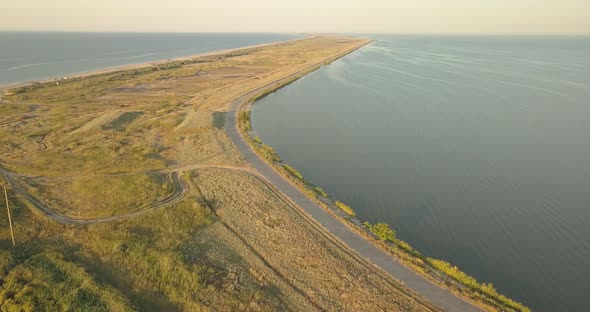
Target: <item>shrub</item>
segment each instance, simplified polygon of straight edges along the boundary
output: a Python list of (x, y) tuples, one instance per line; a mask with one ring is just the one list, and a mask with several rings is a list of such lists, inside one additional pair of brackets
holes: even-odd
[(396, 234), (394, 230), (390, 228), (388, 224), (381, 222), (380, 222), (372, 226), (371, 225), (371, 230), (380, 240), (384, 241), (388, 241), (395, 242), (396, 236)]
[(338, 207), (345, 212), (351, 216), (356, 216), (356, 214), (354, 210), (349, 206), (340, 201), (336, 200), (335, 203), (337, 207)]

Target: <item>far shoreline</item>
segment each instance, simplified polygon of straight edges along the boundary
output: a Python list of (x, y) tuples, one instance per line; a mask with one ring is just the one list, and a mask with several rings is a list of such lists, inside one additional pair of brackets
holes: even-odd
[[(160, 65), (169, 62), (189, 60), (194, 58), (203, 57), (234, 52), (247, 49), (258, 48), (276, 44), (303, 40), (313, 38), (322, 35), (312, 34), (294, 34), (302, 37), (292, 39), (275, 41), (259, 44), (238, 47), (236, 48), (217, 50), (184, 56), (166, 59), (136, 63), (131, 63), (123, 65), (110, 66), (93, 70), (84, 71), (65, 74), (66, 76), (47, 78), (48, 79), (31, 80), (4, 84), (0, 84), (0, 92), (4, 92), (11, 89), (32, 85), (36, 83), (47, 83), (60, 80), (66, 77), (69, 79), (78, 78), (84, 78), (89, 76), (141, 68), (157, 65)], [(30, 31), (21, 31), (25, 33)], [(0, 94), (0, 100), (2, 95)]]

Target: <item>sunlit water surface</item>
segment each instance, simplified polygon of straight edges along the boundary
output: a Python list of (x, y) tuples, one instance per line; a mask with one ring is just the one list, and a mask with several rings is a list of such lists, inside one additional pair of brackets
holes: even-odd
[(540, 311), (588, 311), (590, 305), (586, 297), (590, 286), (590, 37), (472, 37), (372, 36), (376, 42), (301, 79), (254, 104), (253, 125), (256, 133), (277, 150), (281, 157), (299, 170), (312, 182), (353, 207), (362, 218), (390, 223), (397, 231), (400, 237), (425, 254), (450, 261), (482, 281), (491, 282), (502, 292)]

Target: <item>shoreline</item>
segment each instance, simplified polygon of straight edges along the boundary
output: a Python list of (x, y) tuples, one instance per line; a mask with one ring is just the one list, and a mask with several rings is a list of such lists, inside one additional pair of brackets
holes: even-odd
[[(74, 79), (90, 77), (90, 76), (129, 70), (145, 68), (147, 67), (164, 64), (170, 62), (190, 60), (195, 58), (211, 56), (225, 54), (249, 49), (265, 47), (271, 45), (308, 39), (318, 37), (318, 35), (310, 34), (303, 34), (301, 38), (292, 39), (265, 43), (234, 48), (218, 50), (173, 58), (167, 59), (163, 59), (139, 63), (132, 63), (124, 65), (112, 66), (94, 70), (75, 72), (68, 74), (68, 79)], [(4, 84), (0, 84), (0, 92), (4, 92), (8, 90), (22, 87), (32, 85), (36, 83), (47, 83), (62, 79), (64, 77), (54, 77), (52, 78), (26, 81)], [(0, 98), (1, 100), (2, 94), (1, 93)]]
[[(436, 259), (427, 257), (412, 249), (410, 245), (396, 238), (392, 240), (380, 240), (372, 230), (372, 225), (355, 215), (354, 210), (348, 206), (344, 208), (339, 205), (339, 201), (327, 195), (322, 188), (314, 185), (305, 179), (298, 171), (282, 161), (270, 146), (266, 145), (257, 137), (252, 134), (250, 114), (251, 106), (257, 101), (267, 95), (320, 68), (323, 64), (328, 64), (372, 42), (371, 40), (352, 50), (327, 59), (323, 62), (313, 65), (308, 68), (251, 91), (232, 102), (229, 113), (235, 115), (234, 120), (240, 136), (246, 143), (249, 149), (245, 152), (239, 148), (246, 158), (251, 154), (261, 159), (267, 166), (288, 183), (307, 199), (319, 207), (366, 242), (378, 248), (394, 261), (401, 263), (405, 268), (425, 279), (432, 284), (449, 292), (460, 300), (469, 305), (460, 307), (457, 311), (487, 309), (503, 309), (508, 308), (515, 311), (530, 311), (527, 307), (496, 292), (492, 285), (474, 281), (477, 288), (468, 285), (460, 280), (456, 276), (445, 273), (442, 268), (453, 268), (452, 264)], [(257, 145), (263, 146), (271, 151), (278, 160), (269, 159), (258, 150)], [(294, 203), (314, 220), (333, 234), (323, 223), (319, 221), (306, 209)], [(423, 296), (423, 287), (412, 287), (402, 280), (402, 283)], [(441, 307), (454, 311), (458, 306), (441, 305)], [(349, 244), (344, 243), (354, 250), (358, 255), (363, 256), (361, 252)], [(459, 277), (465, 277), (476, 280), (459, 270)], [(369, 258), (370, 262), (391, 273), (378, 263)], [(249, 129), (242, 129), (241, 122), (247, 122)], [(242, 120), (240, 114), (247, 114), (247, 120)], [(471, 287), (475, 293), (462, 291)], [(283, 192), (267, 178), (270, 184), (275, 186), (279, 192)], [(229, 114), (226, 118), (226, 128), (229, 120)], [(437, 294), (436, 300), (440, 300), (441, 294)], [(265, 177), (257, 168), (252, 168)], [(486, 293), (489, 287), (492, 294)], [(236, 146), (240, 145), (232, 138)], [(414, 261), (419, 261), (421, 265), (417, 265)], [(393, 278), (400, 278), (392, 273)], [(432, 296), (424, 296), (430, 300)], [(289, 199), (289, 194), (283, 194)], [(432, 264), (439, 263), (440, 267)], [(435, 304), (441, 303), (432, 301)]]

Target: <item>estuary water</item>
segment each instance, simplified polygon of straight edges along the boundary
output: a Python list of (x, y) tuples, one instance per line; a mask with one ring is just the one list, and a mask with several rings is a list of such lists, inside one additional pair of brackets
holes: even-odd
[(301, 36), (290, 34), (278, 34), (252, 33), (246, 34), (216, 33), (80, 33), (38, 32), (0, 32), (0, 86), (18, 82), (42, 80), (117, 66), (142, 63), (186, 56), (220, 50), (293, 39)]
[(253, 106), (253, 126), (257, 135), (277, 150), (281, 157), (330, 194), (352, 206), (359, 216), (372, 222), (385, 221), (396, 229), (399, 237), (427, 255), (449, 261), (480, 280), (493, 283), (499, 291), (540, 311), (589, 311), (590, 305), (586, 297), (590, 286), (590, 37), (559, 37), (379, 36), (369, 35), (375, 42), (265, 97)]

